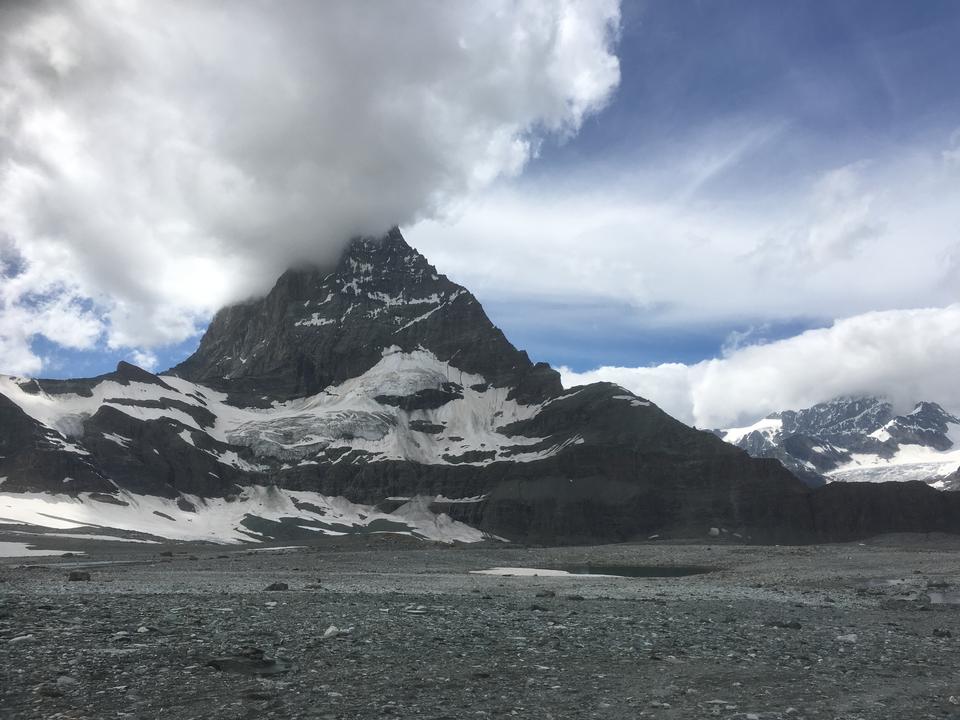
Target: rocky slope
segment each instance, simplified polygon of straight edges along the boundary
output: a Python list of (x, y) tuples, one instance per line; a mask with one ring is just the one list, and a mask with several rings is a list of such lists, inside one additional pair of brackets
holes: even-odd
[(814, 486), (830, 481), (871, 482), (919, 480), (939, 489), (960, 489), (955, 471), (960, 463), (960, 419), (933, 402), (919, 402), (909, 414), (897, 415), (889, 401), (871, 397), (847, 397), (801, 410), (774, 413), (751, 426), (718, 431), (721, 437), (757, 457), (776, 458), (795, 474)]
[[(840, 539), (866, 532), (960, 528), (952, 497), (919, 485), (903, 487), (897, 496), (866, 490), (863, 513), (833, 506), (829, 493), (814, 494), (773, 459), (755, 459), (712, 434), (691, 429), (621, 387), (603, 383), (564, 391), (556, 372), (512, 347), (467, 290), (441, 275), (394, 230), (384, 238), (353, 240), (335, 267), (289, 270), (267, 296), (218, 312), (194, 356), (159, 377), (122, 362), (115, 373), (89, 379), (61, 381), (0, 377), (0, 519), (72, 531), (97, 526), (175, 539), (254, 540), (266, 538), (309, 539), (321, 534), (392, 531), (429, 539), (471, 541), (490, 537), (547, 542), (621, 540), (654, 533), (701, 534), (715, 526), (763, 540)], [(890, 503), (912, 502), (920, 510), (902, 519)]]

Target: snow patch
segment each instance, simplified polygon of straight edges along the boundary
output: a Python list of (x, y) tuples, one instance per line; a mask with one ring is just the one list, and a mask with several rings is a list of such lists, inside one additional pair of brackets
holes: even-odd
[(611, 398), (615, 400), (619, 400), (628, 401), (633, 407), (649, 406), (652, 404), (648, 401), (644, 400), (632, 395), (616, 395)]
[(750, 426), (728, 429), (724, 433), (723, 440), (734, 445), (752, 432), (760, 432), (770, 437), (775, 435), (782, 430), (783, 421), (778, 418), (764, 418)]
[(307, 491), (282, 490), (272, 486), (249, 486), (236, 498), (204, 498), (184, 494), (184, 498), (195, 508), (195, 512), (182, 510), (173, 499), (123, 492), (116, 495), (125, 505), (99, 502), (86, 493), (76, 496), (33, 493), (18, 494), (0, 493), (0, 522), (31, 525), (56, 529), (88, 527), (132, 531), (164, 539), (221, 543), (261, 542), (272, 539), (268, 535), (253, 529), (260, 526), (250, 521), (262, 520), (283, 523), (295, 522), (298, 527), (324, 535), (341, 535), (359, 532), (383, 532), (400, 534), (438, 542), (479, 542), (493, 537), (443, 514), (434, 514), (428, 508), (432, 498), (416, 497), (392, 513), (379, 512), (374, 507), (352, 503), (341, 497), (330, 497)]
[(338, 321), (337, 320), (325, 317), (319, 313), (314, 313), (310, 318), (302, 319), (296, 322), (294, 326), (322, 326), (334, 324)]
[(128, 447), (132, 441), (131, 439), (117, 434), (111, 433), (104, 433), (103, 435), (104, 439), (126, 448)]

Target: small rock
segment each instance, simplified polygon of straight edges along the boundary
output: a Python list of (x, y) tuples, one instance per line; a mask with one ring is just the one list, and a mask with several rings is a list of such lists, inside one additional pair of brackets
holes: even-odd
[(354, 629), (353, 627), (345, 628), (342, 629), (334, 625), (330, 625), (322, 635), (322, 639), (330, 639), (335, 637), (348, 635), (352, 633)]
[(951, 638), (952, 636), (951, 630), (946, 629), (936, 628), (933, 631), (933, 636), (939, 638)]
[(210, 657), (207, 661), (207, 665), (221, 671), (260, 676), (274, 675), (298, 670), (297, 666), (292, 662), (284, 658), (268, 658), (262, 649), (251, 647), (243, 647), (235, 655)]
[(36, 692), (41, 695), (48, 697), (60, 697), (64, 695), (64, 693), (56, 684), (50, 683), (43, 683), (36, 688)]
[(68, 577), (68, 581), (90, 581), (91, 577), (90, 573), (86, 571), (74, 570), (69, 573)]
[(556, 597), (556, 592), (552, 590), (541, 590), (536, 593), (535, 597), (542, 598)]
[(244, 697), (251, 700), (271, 700), (275, 696), (274, 693), (268, 690), (263, 690), (253, 689), (255, 690), (250, 690), (244, 693)]
[(24, 642), (28, 642), (34, 639), (34, 634), (27, 634), (25, 635), (17, 636), (12, 638), (7, 642), (10, 644), (16, 644)]
[(853, 633), (848, 634), (840, 635), (836, 637), (837, 642), (852, 643), (857, 643), (857, 635)]
[(151, 631), (149, 627), (142, 625), (137, 628), (137, 633), (142, 634), (148, 633)]
[(77, 680), (70, 676), (62, 675), (56, 679), (56, 684), (59, 689), (63, 691), (68, 691), (76, 688), (79, 684)]
[(276, 582), (269, 585), (264, 589), (267, 591), (285, 591), (290, 589), (287, 583), (280, 582)]
[(711, 527), (708, 532), (709, 537), (719, 537), (720, 535), (720, 529), (716, 527)]
[(767, 620), (764, 624), (769, 627), (774, 627), (784, 629), (791, 629), (798, 630), (802, 627), (800, 623), (796, 621), (772, 620)]

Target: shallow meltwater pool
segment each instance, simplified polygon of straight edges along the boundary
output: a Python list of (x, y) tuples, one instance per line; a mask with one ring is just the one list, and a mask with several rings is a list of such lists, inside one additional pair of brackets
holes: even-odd
[(672, 578), (703, 574), (713, 572), (713, 568), (698, 566), (653, 566), (599, 565), (579, 564), (577, 565), (563, 565), (553, 568), (496, 567), (483, 570), (469, 571), (473, 574), (493, 575), (507, 577), (580, 577), (584, 576), (644, 578)]

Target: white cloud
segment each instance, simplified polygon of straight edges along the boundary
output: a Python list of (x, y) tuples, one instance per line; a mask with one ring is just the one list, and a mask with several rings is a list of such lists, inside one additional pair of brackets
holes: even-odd
[(582, 177), (561, 186), (541, 187), (522, 182), (499, 187), (463, 202), (454, 216), (424, 221), (408, 229), (407, 237), (445, 272), (485, 297), (512, 298), (516, 302), (606, 303), (632, 307), (637, 326), (682, 327), (725, 324), (738, 327), (806, 318), (821, 321), (877, 310), (945, 305), (960, 300), (960, 286), (945, 273), (956, 253), (960, 206), (956, 201), (957, 173), (943, 166), (937, 149), (825, 169), (786, 191), (748, 189), (687, 193), (694, 168), (708, 163), (718, 149), (690, 147), (687, 154), (655, 161), (641, 173)]
[(133, 364), (150, 371), (157, 369), (158, 360), (157, 356), (153, 353), (149, 351), (139, 350), (135, 350), (130, 354), (130, 359)]
[(706, 428), (730, 427), (750, 422), (776, 410), (802, 408), (842, 395), (870, 394), (889, 397), (902, 410), (923, 399), (938, 402), (956, 412), (960, 407), (960, 385), (957, 381), (957, 369), (960, 365), (960, 303), (945, 307), (868, 313), (836, 321), (831, 327), (809, 331), (787, 339), (735, 349), (725, 356), (691, 365), (670, 364), (643, 368), (603, 367), (583, 374), (562, 370), (564, 385), (569, 386), (602, 380), (614, 382), (656, 402), (667, 412), (695, 426)]
[[(162, 345), (189, 337), (198, 321), (225, 303), (265, 289), (291, 262), (328, 260), (345, 238), (427, 218), (500, 177), (519, 173), (545, 135), (570, 136), (588, 115), (602, 108), (620, 79), (614, 48), (620, 13), (618, 0), (493, 0), (489, 2), (286, 2), (281, 5), (256, 2), (159, 3), (143, 0), (77, 0), (68, 3), (16, 2), (0, 7), (0, 225), (26, 262), (26, 271), (10, 282), (0, 313), (32, 312), (27, 294), (57, 293), (67, 305), (81, 299), (95, 301), (108, 344), (114, 347)], [(26, 347), (31, 332), (63, 334), (64, 328), (41, 323), (2, 336), (0, 369), (37, 366)], [(88, 326), (71, 342), (92, 342)]]

